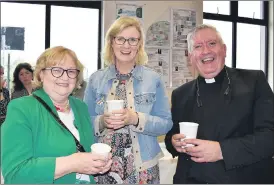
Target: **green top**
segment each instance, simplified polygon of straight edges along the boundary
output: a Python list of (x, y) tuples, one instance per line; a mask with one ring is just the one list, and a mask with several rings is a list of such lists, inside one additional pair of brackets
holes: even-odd
[[(1, 156), (2, 172), (4, 177), (5, 183), (35, 184), (41, 183), (50, 184), (54, 183), (59, 184), (74, 184), (76, 181), (76, 173), (71, 173), (55, 180), (54, 181), (55, 166), (57, 157), (70, 155), (76, 152), (76, 146), (73, 136), (56, 121), (50, 113), (32, 96), (26, 96), (11, 101), (8, 106), (7, 116), (5, 121), (1, 127)], [(70, 95), (69, 100), (75, 118), (74, 123), (78, 129), (80, 137), (80, 142), (84, 147), (86, 152), (90, 152), (90, 146), (94, 143), (90, 118), (88, 111), (87, 105), (80, 100), (71, 96)], [(42, 88), (32, 93), (42, 98), (54, 111), (58, 115), (51, 100)], [(90, 176), (91, 183), (95, 183), (93, 176)]]

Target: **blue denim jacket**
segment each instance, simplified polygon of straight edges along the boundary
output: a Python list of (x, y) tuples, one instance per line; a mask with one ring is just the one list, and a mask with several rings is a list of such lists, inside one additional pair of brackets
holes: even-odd
[[(131, 88), (127, 89), (127, 97), (129, 106), (139, 113), (139, 126), (130, 125), (132, 137), (133, 140), (137, 138), (138, 139), (135, 143), (133, 142), (133, 147), (136, 152), (140, 151), (140, 160), (134, 159), (139, 163), (135, 165), (141, 169), (145, 169), (156, 164), (159, 158), (163, 156), (157, 140), (157, 136), (164, 135), (172, 128), (173, 122), (172, 123), (170, 108), (167, 93), (165, 89), (164, 84), (159, 74), (152, 70), (144, 66), (137, 65), (134, 69), (131, 80)], [(85, 92), (84, 100), (88, 106), (94, 128), (95, 138), (104, 137), (104, 132), (99, 132), (99, 126), (101, 119), (100, 119), (104, 112), (105, 101), (113, 98), (116, 80), (116, 73), (115, 66), (112, 65), (104, 69), (98, 71), (91, 75)], [(132, 102), (132, 106), (130, 106), (130, 102)]]

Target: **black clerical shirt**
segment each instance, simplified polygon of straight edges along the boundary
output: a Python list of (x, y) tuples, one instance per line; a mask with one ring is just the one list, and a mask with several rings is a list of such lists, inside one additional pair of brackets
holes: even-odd
[[(197, 136), (198, 139), (206, 140), (219, 141), (219, 137), (221, 126), (222, 121), (223, 123), (223, 114), (221, 114), (223, 108), (226, 100), (225, 101), (227, 95), (224, 95), (224, 91), (227, 84), (223, 84), (224, 78), (227, 78), (224, 68), (214, 79), (215, 82), (211, 83), (207, 83), (205, 78), (199, 76), (198, 81), (200, 98), (202, 105), (201, 107), (195, 106), (193, 108), (193, 117), (196, 123), (200, 124), (199, 125)], [(189, 174), (189, 178), (194, 178), (200, 181), (204, 182), (210, 177), (204, 177), (205, 174), (203, 169), (212, 164), (208, 163), (209, 164), (201, 163), (197, 163), (193, 162)], [(217, 177), (219, 172), (216, 167), (216, 171), (211, 171), (211, 173), (215, 173)], [(224, 165), (222, 161), (219, 161), (220, 165)], [(209, 179), (208, 181), (214, 182)]]

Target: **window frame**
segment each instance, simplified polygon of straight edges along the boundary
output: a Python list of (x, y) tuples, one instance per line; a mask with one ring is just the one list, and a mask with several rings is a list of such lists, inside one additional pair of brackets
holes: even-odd
[(11, 3), (16, 3), (31, 4), (44, 5), (46, 6), (45, 15), (45, 49), (49, 48), (50, 46), (50, 40), (51, 34), (50, 36), (51, 16), (51, 6), (61, 6), (68, 7), (87, 8), (97, 9), (99, 10), (98, 35), (99, 39), (98, 40), (98, 55), (97, 68), (101, 70), (101, 58), (100, 53), (101, 49), (102, 25), (102, 1), (2, 1), (0, 2)]
[(250, 24), (261, 26), (265, 26), (265, 34), (264, 32), (265, 40), (264, 46), (265, 58), (265, 63), (260, 65), (263, 65), (266, 78), (268, 78), (268, 64), (269, 60), (268, 58), (269, 50), (268, 52), (269, 36), (269, 2), (267, 1), (263, 1), (263, 18), (261, 19), (242, 17), (238, 16), (238, 1), (230, 1), (230, 15), (217, 14), (211, 13), (203, 12), (203, 19), (207, 19), (221, 21), (225, 21), (232, 22), (232, 67), (236, 67), (237, 53), (237, 23), (241, 23)]

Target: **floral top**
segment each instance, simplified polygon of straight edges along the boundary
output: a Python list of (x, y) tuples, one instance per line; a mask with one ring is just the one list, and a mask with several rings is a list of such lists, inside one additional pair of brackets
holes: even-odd
[[(173, 123), (171, 118), (170, 107), (168, 100), (168, 96), (163, 82), (160, 75), (151, 69), (141, 65), (136, 65), (133, 71), (132, 76), (126, 83), (127, 108), (137, 112), (139, 117), (139, 123), (137, 126), (133, 125), (128, 125), (133, 150), (134, 160), (134, 165), (137, 171), (141, 172), (157, 165), (160, 158), (164, 156), (156, 137), (165, 134), (171, 129)], [(84, 101), (87, 103), (94, 128), (95, 142), (107, 137), (109, 129), (100, 130), (102, 124), (104, 123), (102, 118), (106, 108), (105, 104), (107, 100), (112, 100), (116, 99), (119, 80), (117, 78), (117, 72), (114, 65), (110, 65), (109, 67), (99, 70), (90, 76), (88, 85), (85, 92)]]
[[(136, 170), (136, 166), (134, 164), (134, 150), (132, 144), (132, 140), (130, 134), (130, 129), (128, 125), (124, 127), (117, 130), (110, 130), (109, 128), (107, 135), (104, 137), (99, 138), (99, 142), (107, 144), (111, 146), (112, 150), (112, 156), (113, 163), (111, 168), (109, 172), (105, 174), (95, 177), (95, 181), (99, 184), (155, 184), (159, 184), (159, 169), (158, 164), (152, 167), (139, 172)], [(119, 82), (116, 89), (115, 98), (119, 100), (124, 100), (124, 108), (127, 108), (127, 98), (126, 94), (127, 90), (127, 83), (130, 79), (132, 75), (130, 72), (128, 75), (116, 75)]]
[(5, 120), (5, 118), (7, 110), (7, 106), (10, 100), (9, 93), (8, 89), (4, 88), (2, 90), (3, 95), (3, 99), (1, 100), (0, 101), (0, 124), (2, 124)]

